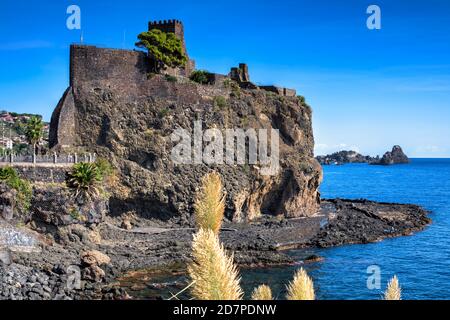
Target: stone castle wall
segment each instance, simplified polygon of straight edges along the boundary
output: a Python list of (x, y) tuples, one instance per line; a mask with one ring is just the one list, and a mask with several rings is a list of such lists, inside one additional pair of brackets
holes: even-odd
[(295, 97), (296, 95), (296, 90), (294, 89), (290, 89), (282, 87), (279, 87), (271, 85), (269, 86), (259, 86), (260, 88), (261, 89), (278, 94), (278, 95), (290, 97)]
[(149, 62), (146, 53), (138, 51), (113, 49), (99, 48), (94, 46), (78, 45), (72, 45), (70, 48), (70, 85), (59, 102), (52, 115), (49, 136), (49, 147), (68, 148), (72, 146), (78, 145), (78, 137), (76, 133), (78, 125), (77, 121), (76, 98), (76, 91), (83, 86), (88, 86), (96, 90), (96, 88), (113, 88), (123, 93), (130, 92), (139, 92), (141, 87), (146, 82), (149, 69)]
[(138, 51), (100, 48), (94, 46), (72, 45), (70, 51), (70, 86), (76, 87), (87, 82), (103, 82), (107, 79), (110, 83), (127, 85), (134, 83), (145, 81), (149, 68), (147, 56), (144, 52)]

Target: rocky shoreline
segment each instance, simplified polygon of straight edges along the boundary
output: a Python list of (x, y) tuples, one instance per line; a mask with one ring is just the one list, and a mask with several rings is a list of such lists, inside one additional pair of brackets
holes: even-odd
[[(32, 235), (38, 243), (33, 250), (8, 249), (9, 263), (0, 263), (0, 299), (125, 299), (130, 297), (120, 285), (118, 279), (136, 270), (170, 270), (174, 265), (183, 266), (189, 261), (190, 243), (194, 229), (169, 222), (143, 219), (134, 219), (132, 229), (128, 230), (121, 228), (121, 219), (109, 217), (97, 226), (86, 227), (79, 225), (59, 227), (50, 227), (46, 225), (34, 225), (33, 230), (22, 227), (23, 232)], [(221, 237), (228, 250), (234, 251), (235, 261), (242, 267), (256, 267), (291, 264), (296, 262), (284, 251), (291, 249), (315, 247), (329, 247), (350, 244), (375, 242), (386, 238), (409, 235), (425, 228), (431, 221), (427, 216), (427, 212), (419, 206), (387, 203), (379, 203), (366, 200), (351, 200), (334, 199), (322, 201), (320, 210), (312, 217), (288, 219), (279, 217), (264, 216), (251, 223), (226, 223), (221, 233)], [(69, 270), (74, 267), (80, 271), (80, 288), (71, 289), (67, 284), (73, 275)]]

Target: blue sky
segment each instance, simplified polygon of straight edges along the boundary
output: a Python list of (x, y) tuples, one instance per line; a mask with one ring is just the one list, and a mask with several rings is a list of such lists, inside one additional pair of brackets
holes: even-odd
[[(276, 84), (295, 88), (303, 95), (314, 109), (314, 126), (317, 154), (351, 148), (366, 154), (382, 154), (394, 144), (400, 144), (411, 157), (450, 157), (450, 0), (371, 1), (359, 0), (335, 1), (329, 0), (251, 1), (164, 1), (142, 0), (112, 1), (100, 0), (44, 1), (2, 0), (0, 6), (0, 109), (43, 114), (47, 120), (68, 84), (69, 45), (80, 40), (80, 31), (66, 29), (67, 7), (73, 4), (80, 5), (84, 43), (108, 47), (133, 48), (136, 34), (146, 29), (147, 21), (174, 18), (183, 20), (189, 55), (196, 60), (198, 68), (224, 73), (240, 62), (247, 62), (252, 80), (260, 84)], [(368, 30), (366, 26), (366, 8), (372, 4), (380, 5), (382, 15), (382, 30)]]

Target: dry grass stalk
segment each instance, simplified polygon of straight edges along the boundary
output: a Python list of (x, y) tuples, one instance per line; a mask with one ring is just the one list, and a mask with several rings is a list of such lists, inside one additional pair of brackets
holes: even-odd
[(384, 300), (401, 300), (401, 289), (397, 276), (395, 276), (389, 281), (387, 289), (384, 295)]
[(219, 233), (223, 221), (225, 206), (225, 199), (223, 193), (223, 188), (221, 178), (219, 174), (215, 172), (206, 175), (202, 180), (202, 187), (200, 192), (198, 193), (195, 204), (195, 214), (196, 222), (199, 228), (213, 230), (215, 234)]
[(251, 299), (254, 300), (273, 300), (272, 293), (270, 287), (266, 285), (260, 285), (260, 286), (254, 289)]
[(238, 300), (242, 299), (243, 293), (239, 283), (240, 279), (236, 268), (233, 262), (233, 257), (226, 254), (224, 247), (220, 242), (218, 236), (211, 230), (200, 229), (194, 236), (193, 245), (192, 249), (193, 261), (188, 267), (188, 272), (191, 278), (194, 283), (191, 290), (194, 299), (201, 300)]
[(292, 282), (290, 282), (287, 289), (288, 289), (287, 300), (315, 300), (315, 295), (313, 283), (311, 279), (303, 268), (297, 271)]

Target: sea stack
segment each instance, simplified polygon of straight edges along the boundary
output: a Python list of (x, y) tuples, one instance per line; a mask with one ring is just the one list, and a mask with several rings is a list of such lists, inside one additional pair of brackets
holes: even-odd
[(410, 162), (409, 158), (405, 155), (401, 147), (397, 145), (393, 147), (391, 152), (386, 152), (379, 162), (376, 162), (372, 164), (379, 165), (388, 165), (401, 164), (405, 164), (410, 163)]

